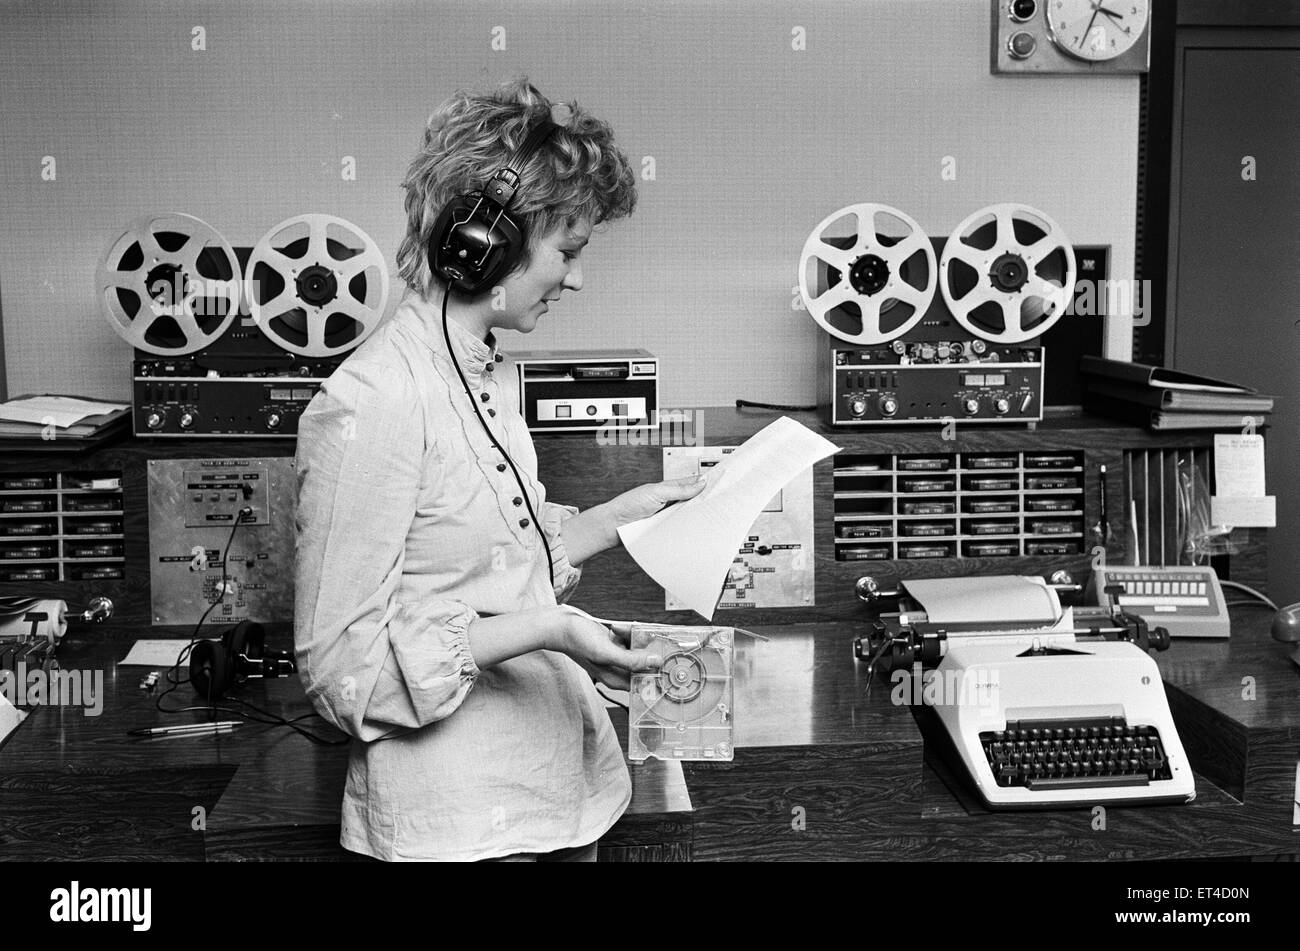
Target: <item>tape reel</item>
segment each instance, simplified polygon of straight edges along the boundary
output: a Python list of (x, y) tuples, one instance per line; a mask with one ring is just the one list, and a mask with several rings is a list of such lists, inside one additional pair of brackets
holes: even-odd
[(268, 231), (255, 245), (247, 267), (249, 311), (255, 323), (269, 339), (290, 352), (309, 357), (333, 357), (351, 350), (375, 330), (383, 316), (389, 290), (387, 263), (371, 238), (358, 227), (341, 218), (317, 213), (287, 218)]
[(317, 358), (338, 356), (356, 347), (375, 330), (383, 316), (389, 293), (389, 273), (381, 251), (363, 230), (342, 218), (320, 214), (299, 215), (282, 221), (259, 239), (243, 272), (229, 243), (205, 221), (182, 213), (146, 215), (131, 222), (110, 245), (96, 267), (96, 293), (111, 328), (131, 346), (157, 356), (180, 357), (207, 348), (223, 336), (244, 307), (265, 336), (280, 348), (302, 356)]
[(96, 293), (108, 321), (119, 336), (138, 349), (157, 355), (171, 356), (189, 353), (211, 344), (223, 334), (238, 314), (242, 289), (240, 270), (232, 248), (218, 232), (200, 218), (174, 213), (138, 217), (113, 241), (96, 267)]
[(632, 675), (629, 696), (629, 758), (637, 762), (650, 757), (683, 760), (731, 760), (733, 756), (733, 679), (734, 637), (732, 628), (690, 627), (633, 624), (629, 637), (632, 650), (644, 649), (661, 657), (661, 666), (654, 671)]
[(933, 248), (922, 227), (903, 211), (879, 203), (864, 203), (845, 207), (825, 218), (811, 233), (804, 246), (799, 266), (800, 290), (808, 311), (823, 329), (842, 340), (856, 344), (880, 344), (902, 335), (922, 319), (934, 296), (938, 275)]
[(967, 330), (986, 341), (1008, 344), (1019, 343), (1040, 336), (1064, 315), (1075, 291), (1076, 264), (1072, 246), (1060, 226), (1042, 211), (1017, 203), (1001, 203), (982, 208), (957, 226), (946, 242), (940, 262), (940, 285), (944, 300), (955, 319)]

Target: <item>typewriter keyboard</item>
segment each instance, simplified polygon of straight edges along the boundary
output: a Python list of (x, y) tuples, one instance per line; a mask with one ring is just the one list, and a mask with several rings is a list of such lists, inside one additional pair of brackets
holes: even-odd
[(1010, 721), (1005, 730), (981, 732), (980, 739), (987, 760), (998, 786), (1044, 790), (1141, 785), (1173, 778), (1159, 734), (1152, 726), (1130, 726), (1121, 716), (1089, 719), (1063, 720)]

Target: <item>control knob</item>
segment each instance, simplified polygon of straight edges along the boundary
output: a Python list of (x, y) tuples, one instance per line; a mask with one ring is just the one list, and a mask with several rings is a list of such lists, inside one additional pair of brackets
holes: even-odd
[(971, 397), (973, 398), (967, 398), (963, 403), (963, 408), (967, 415), (975, 415), (979, 412), (980, 406), (979, 399)]
[(281, 422), (280, 414), (272, 412), (267, 415), (265, 420), (267, 429), (273, 430), (278, 428)]
[(165, 419), (164, 415), (157, 412), (151, 412), (146, 418), (146, 426), (152, 430), (157, 430), (162, 428)]
[(1036, 40), (1031, 33), (1024, 31), (1017, 31), (1008, 40), (1008, 51), (1011, 57), (1020, 60), (1029, 58), (1036, 50)]
[(879, 402), (879, 407), (881, 415), (887, 417), (893, 416), (898, 412), (899, 406), (898, 401), (892, 397), (882, 397)]
[(859, 397), (851, 400), (849, 407), (851, 415), (857, 417), (861, 417), (865, 415), (867, 404), (865, 399)]
[(1002, 415), (1006, 414), (1009, 411), (1010, 405), (1008, 400), (1004, 398), (998, 398), (994, 404), (994, 409), (997, 414)]
[(182, 429), (188, 429), (192, 427), (196, 418), (193, 413), (186, 411), (180, 417), (179, 424)]

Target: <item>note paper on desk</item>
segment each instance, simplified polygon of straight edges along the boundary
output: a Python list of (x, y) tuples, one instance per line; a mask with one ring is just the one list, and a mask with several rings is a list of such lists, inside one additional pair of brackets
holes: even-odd
[(626, 550), (657, 583), (706, 619), (711, 620), (728, 572), (752, 524), (767, 504), (795, 475), (839, 450), (834, 444), (788, 417), (781, 417), (745, 442), (707, 474), (708, 485), (694, 498), (667, 507), (651, 517), (621, 526), (618, 531)]
[(131, 666), (172, 667), (176, 665), (179, 657), (192, 642), (188, 639), (139, 639), (132, 646), (127, 656), (118, 662), (119, 666)]

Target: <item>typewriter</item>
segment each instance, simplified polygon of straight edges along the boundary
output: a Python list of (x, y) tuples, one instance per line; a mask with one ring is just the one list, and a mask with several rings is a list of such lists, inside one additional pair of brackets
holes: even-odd
[(1122, 802), (1188, 802), (1195, 797), (1194, 778), (1169, 710), (1158, 668), (1148, 651), (1167, 649), (1170, 638), (1164, 628), (1151, 628), (1138, 616), (1101, 607), (1061, 607), (1056, 591), (1040, 578), (988, 577), (908, 581), (903, 591), (864, 596), (862, 578), (858, 595), (876, 607), (869, 632), (855, 640), (855, 656), (887, 674), (911, 705), (924, 730), (933, 735), (937, 721), (945, 758), (956, 759), (990, 809), (1060, 808)]

